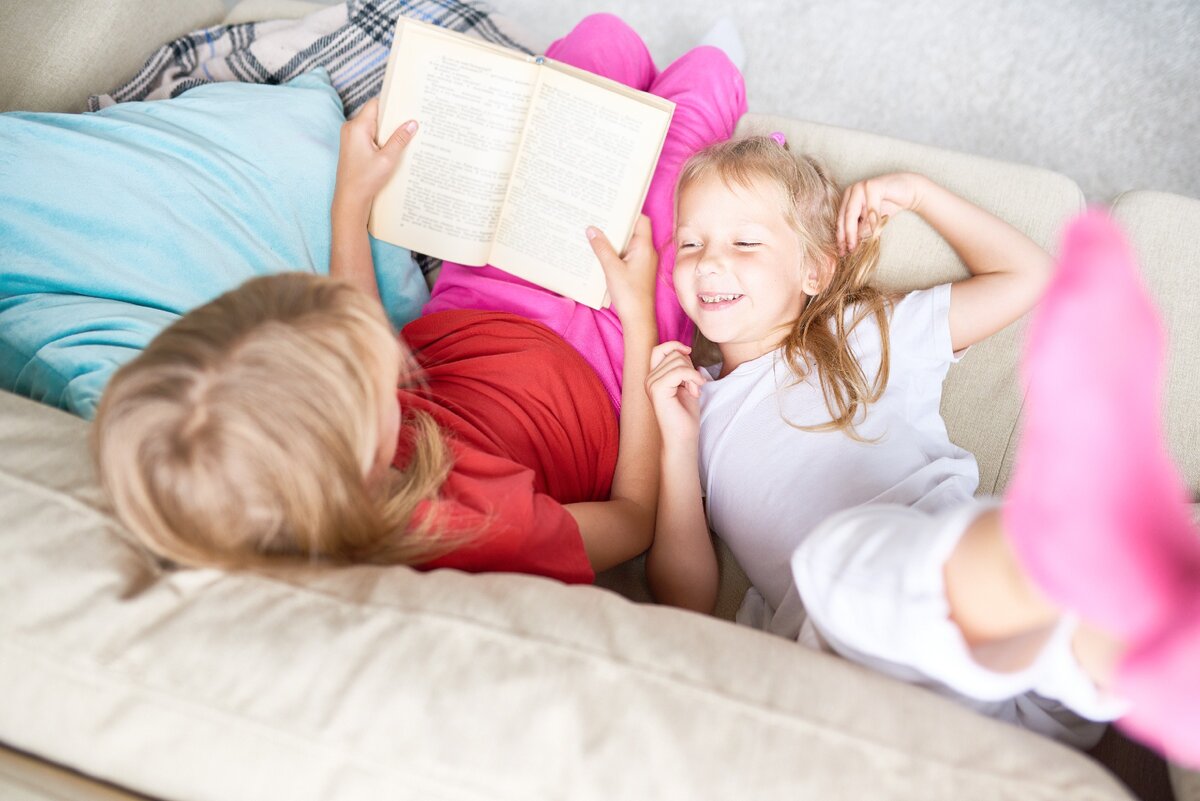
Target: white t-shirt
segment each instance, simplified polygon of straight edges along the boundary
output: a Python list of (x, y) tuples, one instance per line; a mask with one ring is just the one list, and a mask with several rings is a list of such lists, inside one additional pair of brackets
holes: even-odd
[[(789, 424), (811, 425), (831, 419), (816, 374), (799, 383), (778, 350), (741, 365), (724, 378), (708, 382), (702, 389), (700, 404), (700, 479), (706, 498), (709, 525), (727, 544), (753, 584), (772, 608), (777, 610), (791, 584), (791, 555), (820, 522), (833, 513), (865, 503), (896, 503), (934, 513), (971, 499), (978, 485), (978, 469), (973, 456), (950, 442), (940, 411), (941, 387), (949, 365), (954, 362), (948, 322), (950, 284), (908, 294), (894, 304), (889, 331), (890, 375), (885, 392), (858, 421), (857, 431), (866, 441), (855, 441), (841, 431), (821, 432), (803, 431)], [(874, 315), (869, 315), (850, 333), (850, 345), (869, 381), (875, 376), (880, 361), (881, 339)]]

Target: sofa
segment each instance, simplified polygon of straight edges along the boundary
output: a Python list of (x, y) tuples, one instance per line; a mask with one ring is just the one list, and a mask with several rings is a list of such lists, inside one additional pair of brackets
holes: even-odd
[[(1166, 772), (1179, 801), (1200, 801), (1200, 777), (1111, 737), (1109, 751), (1087, 755), (974, 713), (938, 695), (730, 622), (748, 584), (725, 550), (716, 618), (651, 605), (638, 560), (601, 575), (595, 587), (570, 587), (537, 577), (414, 571), (405, 567), (291, 568), (248, 573), (169, 569), (142, 551), (112, 515), (92, 473), (86, 421), (10, 393), (0, 393), (0, 798), (42, 801), (53, 799), (536, 799), (1121, 799), (1132, 793), (1112, 772), (1124, 758)], [(9, 4), (0, 14), (0, 108), (80, 112), (86, 94), (105, 91), (135, 72), (146, 52), (177, 35), (227, 18), (221, 0), (87, 0), (73, 3)], [(794, 149), (820, 156), (841, 183), (897, 169), (920, 171), (1005, 218), (1053, 252), (1063, 224), (1086, 205), (1078, 186), (1064, 175), (821, 124), (750, 114), (742, 131), (784, 131)], [(1110, 200), (1111, 214), (1127, 232), (1169, 329), (1171, 344), (1164, 410), (1170, 446), (1193, 491), (1200, 487), (1200, 419), (1189, 406), (1200, 387), (1200, 340), (1190, 306), (1200, 287), (1200, 200), (1134, 190)], [(1011, 473), (1022, 400), (1017, 371), (1021, 322), (971, 349), (947, 377), (942, 410), (953, 440), (978, 456), (982, 494), (1001, 494)], [(912, 215), (896, 218), (886, 231), (880, 284), (894, 288), (924, 287), (966, 274), (951, 249)], [(309, 3), (250, 0), (232, 9), (231, 20), (265, 19), (311, 11)], [(37, 47), (50, 39), (59, 57)]]

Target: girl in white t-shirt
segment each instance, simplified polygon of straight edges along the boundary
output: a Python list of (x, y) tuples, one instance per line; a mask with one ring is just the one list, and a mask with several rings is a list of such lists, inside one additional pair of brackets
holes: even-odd
[[(715, 605), (719, 574), (709, 528), (724, 540), (752, 582), (738, 620), (824, 648), (906, 680), (930, 686), (993, 715), (1084, 747), (1095, 743), (1104, 727), (1081, 720), (1114, 720), (1127, 706), (1099, 688), (1116, 664), (1117, 639), (1076, 622), (1030, 581), (1007, 546), (997, 505), (972, 500), (979, 481), (974, 457), (950, 442), (939, 411), (943, 377), (959, 352), (1011, 323), (1035, 305), (1053, 273), (1050, 255), (1010, 225), (917, 174), (888, 174), (839, 190), (816, 161), (788, 153), (781, 134), (723, 142), (695, 156), (682, 170), (677, 191), (675, 289), (684, 310), (720, 352), (720, 363), (704, 370), (693, 366), (688, 345), (667, 341), (655, 350), (647, 383), (662, 435), (662, 468), (656, 534), (645, 565), (651, 588), (659, 601), (710, 613)], [(888, 296), (869, 286), (879, 255), (879, 231), (893, 214), (914, 211), (952, 246), (972, 275), (961, 281), (899, 296)]]

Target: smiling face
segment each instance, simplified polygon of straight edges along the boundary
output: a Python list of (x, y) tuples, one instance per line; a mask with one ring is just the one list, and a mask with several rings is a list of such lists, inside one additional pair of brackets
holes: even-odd
[(676, 236), (677, 253), (674, 271), (674, 284), (680, 304), (706, 338), (718, 346), (723, 357), (723, 376), (744, 362), (774, 350), (782, 341), (817, 288), (817, 272), (807, 263), (799, 235), (789, 224), (784, 212), (787, 200), (779, 184), (764, 177), (752, 177), (746, 186), (733, 182), (728, 184), (714, 171), (688, 184), (679, 194)]

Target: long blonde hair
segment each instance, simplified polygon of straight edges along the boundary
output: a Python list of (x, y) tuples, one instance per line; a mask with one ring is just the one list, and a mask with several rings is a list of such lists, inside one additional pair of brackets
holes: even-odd
[(429, 516), (416, 527), (409, 527), (416, 504), (435, 495), (450, 467), (450, 455), (435, 422), (426, 415), (410, 413), (407, 419), (415, 448), (406, 470), (388, 470), (388, 480), (369, 484), (363, 473), (380, 440), (380, 371), (394, 368), (394, 358), (380, 347), (393, 333), (378, 304), (348, 284), (302, 272), (256, 278), (182, 317), (158, 335), (140, 355), (116, 372), (102, 397), (93, 429), (92, 448), (100, 477), (119, 518), (154, 553), (182, 565), (239, 568), (284, 562), (409, 563), (432, 558), (450, 547), (450, 541), (433, 532)]
[[(889, 373), (888, 316), (891, 304), (890, 298), (869, 284), (879, 263), (880, 249), (878, 234), (884, 220), (875, 226), (874, 233), (844, 257), (838, 254), (836, 231), (842, 193), (819, 162), (808, 155), (794, 155), (772, 137), (754, 136), (717, 143), (694, 155), (682, 168), (675, 197), (689, 185), (715, 172), (727, 185), (751, 186), (758, 177), (778, 184), (785, 199), (783, 214), (800, 240), (807, 263), (820, 266), (823, 278), (819, 292), (809, 299), (781, 345), (783, 356), (799, 381), (816, 369), (831, 420), (818, 425), (797, 427), (817, 431), (840, 431), (858, 440), (855, 424), (869, 403), (879, 400), (887, 385)], [(882, 340), (880, 368), (869, 381), (848, 343), (849, 332), (870, 315), (875, 315)]]

